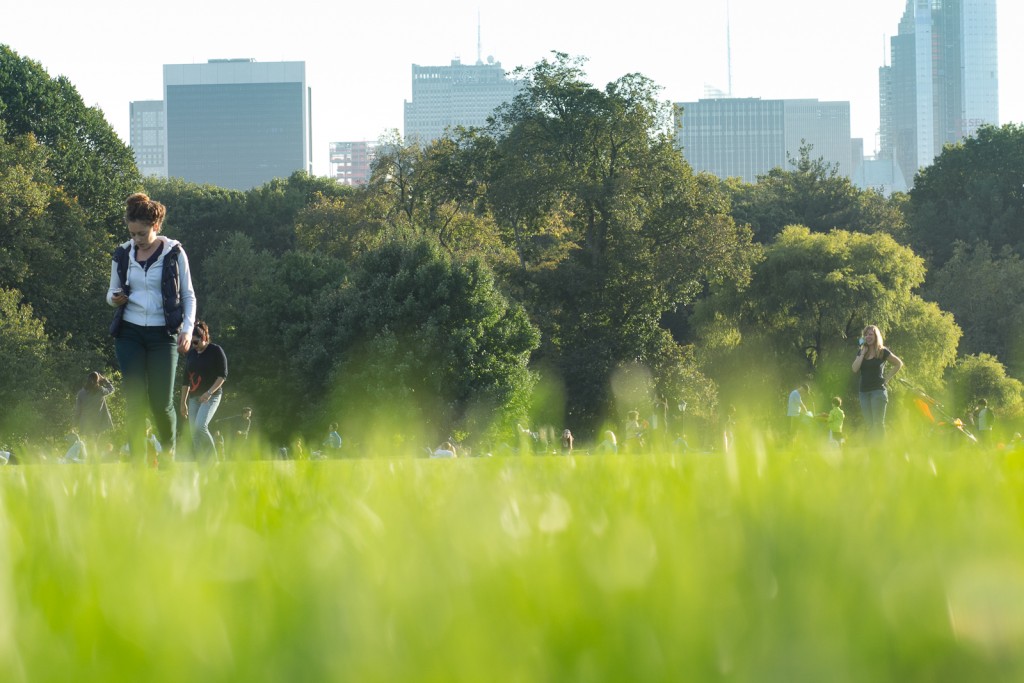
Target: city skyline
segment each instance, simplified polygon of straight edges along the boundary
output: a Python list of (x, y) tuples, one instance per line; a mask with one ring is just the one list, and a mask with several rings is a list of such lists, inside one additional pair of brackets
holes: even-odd
[[(403, 103), (411, 98), (411, 65), (445, 65), (457, 58), (468, 64), (476, 62), (478, 15), (483, 59), (492, 56), (507, 69), (531, 66), (555, 50), (586, 58), (588, 77), (598, 87), (627, 73), (640, 72), (662, 87), (663, 101), (691, 101), (703, 98), (705, 84), (745, 97), (838, 100), (851, 102), (851, 135), (864, 139), (865, 153), (874, 152), (879, 124), (878, 68), (888, 61), (888, 39), (896, 33), (906, 0), (865, 0), (851, 13), (819, 0), (791, 0), (784, 11), (756, 0), (729, 0), (731, 61), (726, 50), (726, 0), (704, 4), (688, 0), (670, 7), (643, 0), (632, 4), (630, 13), (572, 2), (555, 5), (527, 2), (511, 6), (447, 0), (431, 6), (404, 6), (398, 16), (376, 7), (327, 7), (297, 0), (283, 13), (262, 13), (234, 0), (182, 3), (166, 16), (139, 17), (138, 6), (119, 0), (104, 3), (103, 11), (62, 0), (31, 8), (22, 3), (9, 8), (0, 40), (23, 56), (40, 62), (52, 76), (66, 75), (89, 105), (98, 105), (121, 139), (129, 140), (129, 102), (162, 98), (162, 65), (222, 58), (254, 58), (260, 61), (306, 61), (313, 108), (313, 171), (326, 176), (330, 142), (373, 140), (391, 128), (403, 129)], [(1024, 122), (1024, 48), (1013, 34), (1024, 25), (1024, 6), (1011, 0), (998, 0), (1000, 122)], [(63, 17), (58, 23), (37, 20), (43, 10)]]

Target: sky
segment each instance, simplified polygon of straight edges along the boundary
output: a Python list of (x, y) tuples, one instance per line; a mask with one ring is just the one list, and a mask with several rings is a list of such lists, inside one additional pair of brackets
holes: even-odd
[[(162, 99), (162, 65), (203, 62), (213, 58), (254, 58), (258, 61), (304, 61), (312, 98), (314, 174), (327, 174), (329, 142), (376, 139), (387, 130), (403, 127), (403, 102), (411, 97), (411, 65), (446, 65), (458, 57), (466, 64), (477, 61), (479, 16), (481, 57), (492, 56), (508, 70), (531, 66), (556, 51), (586, 58), (590, 81), (599, 87), (628, 73), (641, 73), (663, 88), (663, 99), (676, 102), (700, 99), (707, 84), (725, 91), (731, 78), (733, 96), (851, 101), (851, 135), (863, 138), (866, 154), (875, 150), (878, 124), (878, 68), (888, 59), (887, 38), (895, 34), (906, 0), (784, 0), (728, 0), (729, 38), (727, 42), (727, 0), (633, 0), (625, 4), (570, 0), (469, 1), (326, 3), (316, 0), (276, 2), (229, 0), (184, 0), (164, 4), (103, 0), (90, 4), (80, 0), (0, 1), (0, 42), (41, 64), (51, 76), (67, 75), (88, 105), (98, 106), (123, 141), (129, 138), (129, 101)], [(997, 0), (999, 56), (1000, 123), (1024, 121), (1024, 1)]]

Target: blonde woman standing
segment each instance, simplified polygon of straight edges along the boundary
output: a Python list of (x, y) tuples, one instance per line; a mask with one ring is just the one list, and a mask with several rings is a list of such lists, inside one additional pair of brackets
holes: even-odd
[(863, 418), (869, 434), (877, 437), (885, 433), (885, 418), (888, 400), (887, 383), (904, 365), (901, 359), (884, 346), (882, 334), (877, 326), (869, 325), (863, 330), (858, 353), (852, 364), (852, 371), (860, 375), (859, 395)]

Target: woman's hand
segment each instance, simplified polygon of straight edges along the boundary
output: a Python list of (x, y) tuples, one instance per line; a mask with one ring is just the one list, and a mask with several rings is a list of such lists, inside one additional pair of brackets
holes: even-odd
[(121, 291), (114, 294), (111, 299), (115, 306), (121, 306), (127, 303), (129, 297)]
[(191, 344), (191, 335), (181, 332), (178, 336), (178, 349), (180, 353), (185, 354), (190, 350)]

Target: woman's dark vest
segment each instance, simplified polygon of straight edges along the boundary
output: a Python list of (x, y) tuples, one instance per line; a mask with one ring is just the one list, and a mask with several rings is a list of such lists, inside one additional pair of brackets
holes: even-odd
[[(183, 322), (184, 314), (180, 291), (180, 279), (178, 257), (181, 251), (181, 244), (175, 244), (164, 257), (163, 264), (161, 287), (165, 322), (166, 327), (169, 334), (177, 334), (180, 330)], [(113, 255), (113, 259), (117, 265), (117, 273), (125, 293), (130, 294), (127, 282), (127, 274), (129, 265), (130, 251), (122, 245), (116, 248)], [(117, 336), (124, 309), (123, 305), (117, 309), (110, 331), (112, 336)]]

